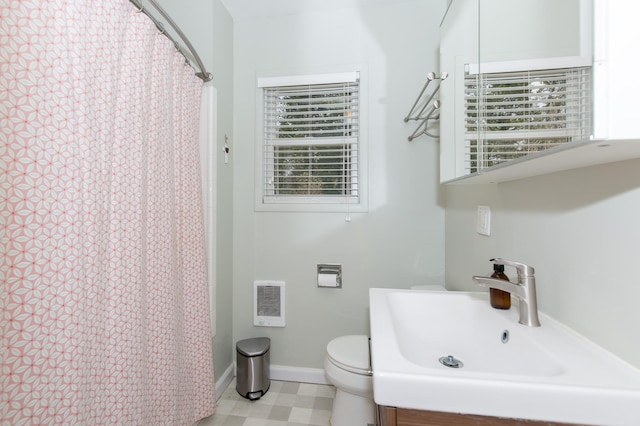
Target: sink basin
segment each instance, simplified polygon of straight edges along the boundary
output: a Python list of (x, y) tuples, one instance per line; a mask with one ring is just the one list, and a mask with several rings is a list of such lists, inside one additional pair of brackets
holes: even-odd
[(370, 289), (370, 304), (374, 398), (377, 404), (414, 409), (596, 425), (640, 425), (640, 372), (544, 314), (540, 315), (541, 327), (529, 327), (519, 324), (517, 306), (505, 311), (490, 308), (488, 293), (454, 292), (433, 292), (414, 290)]
[[(418, 298), (408, 292), (391, 292), (387, 296), (393, 328), (399, 350), (403, 357), (418, 365), (429, 368), (442, 368), (438, 365), (440, 357), (451, 355), (463, 362), (466, 373), (515, 374), (539, 376), (554, 376), (562, 373), (562, 365), (539, 345), (533, 337), (536, 331), (511, 322), (502, 315), (491, 315), (483, 293), (468, 293), (462, 297), (458, 294), (452, 297), (446, 291), (431, 295), (423, 293)], [(430, 305), (428, 309), (424, 306), (424, 297), (428, 297)], [(416, 314), (407, 315), (408, 311)], [(459, 306), (451, 306), (452, 302)]]

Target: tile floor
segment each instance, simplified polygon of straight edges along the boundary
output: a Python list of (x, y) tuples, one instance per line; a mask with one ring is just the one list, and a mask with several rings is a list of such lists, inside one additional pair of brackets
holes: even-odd
[(321, 385), (302, 383), (278, 381), (271, 381), (270, 388), (266, 394), (258, 400), (250, 401), (240, 396), (236, 390), (235, 378), (217, 402), (216, 414), (199, 422), (197, 426), (317, 426), (328, 426), (335, 392), (335, 388), (330, 385)]

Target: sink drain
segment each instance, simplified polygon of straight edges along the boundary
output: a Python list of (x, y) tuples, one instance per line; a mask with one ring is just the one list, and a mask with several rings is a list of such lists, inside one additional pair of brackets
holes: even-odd
[(449, 356), (444, 356), (439, 358), (439, 362), (444, 365), (451, 368), (460, 368), (464, 365), (462, 361), (458, 359), (451, 355), (447, 355)]

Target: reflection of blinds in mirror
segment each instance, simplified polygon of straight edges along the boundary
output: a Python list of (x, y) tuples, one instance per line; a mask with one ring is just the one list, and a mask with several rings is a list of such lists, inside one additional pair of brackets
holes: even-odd
[(285, 327), (285, 294), (284, 289), (285, 283), (282, 281), (254, 281), (254, 325), (261, 326), (268, 326)]
[(475, 173), (502, 163), (574, 141), (587, 140), (591, 133), (591, 67), (487, 73), (465, 76), (465, 165), (466, 173)]

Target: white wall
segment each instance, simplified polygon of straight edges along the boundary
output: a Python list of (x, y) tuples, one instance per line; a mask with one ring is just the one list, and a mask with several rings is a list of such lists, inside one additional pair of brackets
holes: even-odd
[[(218, 89), (218, 126), (217, 197), (216, 284), (216, 336), (214, 340), (214, 360), (216, 381), (235, 360), (229, 348), (233, 346), (233, 321), (232, 317), (233, 301), (233, 180), (234, 155), (233, 153), (234, 137), (233, 105), (234, 101), (233, 84), (233, 20), (220, 0), (215, 0), (213, 25), (214, 35), (211, 45), (214, 53), (212, 72), (214, 78), (212, 84)], [(223, 151), (226, 135), (232, 151), (226, 164), (225, 164)]]
[[(640, 368), (640, 339), (636, 338), (640, 319), (640, 279), (635, 266), (640, 258), (640, 160), (538, 177), (499, 185), (463, 186), (438, 186), (438, 143), (423, 136), (411, 144), (405, 140), (414, 128), (401, 122), (429, 71), (436, 70), (438, 27), (446, 2), (438, 0), (420, 1), (332, 13), (239, 21), (235, 22), (235, 46), (231, 32), (234, 25), (220, 1), (197, 0), (204, 9), (175, 0), (164, 0), (202, 56), (206, 66), (212, 70), (220, 101), (218, 144), (227, 133), (232, 144), (231, 163), (218, 168), (218, 298), (217, 302), (216, 377), (231, 364), (237, 339), (261, 335), (273, 337), (273, 363), (320, 368), (326, 340), (339, 334), (367, 332), (367, 288), (371, 286), (400, 287), (420, 283), (437, 283), (443, 280), (444, 249), (446, 245), (446, 283), (452, 289), (476, 290), (470, 276), (490, 272), (489, 258), (499, 256), (528, 263), (536, 268), (540, 308)], [(294, 214), (256, 213), (253, 209), (253, 171), (255, 131), (255, 75), (260, 70), (280, 67), (267, 57), (275, 40), (299, 40), (289, 51), (275, 48), (282, 56), (282, 67), (321, 67), (351, 62), (367, 64), (372, 81), (370, 97), (370, 128), (371, 212), (355, 215), (348, 225), (341, 214)], [(265, 329), (251, 326), (251, 286), (253, 279), (285, 279), (289, 287), (288, 326), (283, 329)], [(345, 268), (345, 288), (337, 291), (316, 289), (314, 273), (316, 262), (341, 261)], [(492, 206), (492, 237), (475, 234), (475, 210), (478, 203)], [(339, 33), (328, 46), (319, 40), (318, 34), (330, 22)], [(234, 83), (236, 88), (235, 137), (231, 126)], [(194, 26), (206, 28), (205, 34), (191, 35)], [(283, 29), (295, 30), (296, 37), (281, 36)], [(446, 244), (443, 211), (446, 201)], [(235, 74), (231, 65), (235, 48)]]
[[(640, 317), (637, 300), (640, 296), (640, 280), (636, 268), (640, 255), (640, 163), (637, 159), (623, 162), (542, 176), (496, 185), (446, 186), (446, 279), (449, 289), (480, 290), (472, 282), (471, 276), (491, 273), (490, 257), (502, 257), (532, 265), (536, 270), (539, 308), (634, 365), (640, 366), (640, 340), (637, 336)], [(534, 45), (533, 41), (515, 44), (505, 51), (489, 49), (487, 45), (506, 46), (501, 38), (515, 31), (499, 24), (505, 21), (503, 14), (517, 16), (524, 11), (522, 3), (505, 0), (493, 0), (494, 11), (483, 9), (481, 28), (490, 18), (499, 21), (484, 26), (481, 59), (486, 60), (502, 59), (502, 55), (514, 58), (514, 51), (520, 48), (521, 60), (535, 49), (520, 46)], [(552, 50), (539, 49), (547, 55), (578, 55), (590, 50), (591, 41), (555, 36)], [(574, 35), (588, 20), (575, 20), (582, 12), (583, 17), (590, 15), (588, 4), (575, 0), (561, 4), (574, 19), (565, 19), (566, 26), (550, 25), (564, 30), (573, 29)], [(492, 234), (489, 238), (475, 233), (477, 205), (489, 205), (492, 209)], [(611, 14), (612, 27), (625, 26), (628, 34), (630, 24), (620, 16)], [(449, 147), (453, 141), (443, 137), (440, 148)], [(623, 125), (618, 121), (618, 126), (609, 130), (614, 135)], [(506, 270), (514, 279), (515, 271)], [(548, 6), (541, 11), (548, 14)], [(634, 55), (626, 55), (634, 61)]]
[[(445, 2), (419, 0), (329, 12), (323, 11), (279, 17), (236, 20), (234, 24), (235, 167), (234, 172), (234, 287), (233, 300), (234, 340), (258, 336), (272, 337), (271, 362), (275, 365), (321, 368), (327, 342), (334, 337), (351, 333), (368, 333), (368, 288), (373, 287), (407, 287), (412, 284), (442, 283), (444, 279), (444, 212), (438, 184), (438, 142), (424, 136), (409, 144), (407, 137), (415, 128), (402, 122), (429, 73), (438, 70), (437, 58), (438, 32)], [(368, 124), (362, 143), (367, 144), (369, 153), (369, 213), (351, 213), (352, 222), (345, 222), (345, 213), (311, 213), (255, 212), (254, 207), (254, 164), (256, 144), (261, 132), (256, 127), (256, 76), (264, 74), (317, 73), (346, 68), (353, 64), (364, 64), (363, 79), (367, 78)], [(287, 284), (287, 326), (283, 328), (265, 328), (252, 326), (252, 282), (257, 279), (285, 280)], [(316, 288), (316, 263), (334, 262), (343, 264), (343, 288), (338, 290)]]
[[(625, 162), (564, 172), (496, 185), (447, 186), (446, 233), (446, 279), (450, 289), (477, 290), (470, 276), (491, 273), (490, 257), (501, 257), (526, 263), (536, 268), (539, 309), (555, 318), (634, 365), (640, 368), (640, 339), (637, 334), (640, 323), (640, 277), (637, 266), (640, 259), (640, 160), (630, 160)], [(492, 234), (489, 238), (475, 233), (476, 207), (479, 203), (492, 207)], [(515, 275), (514, 271), (506, 270), (507, 274)]]
[(225, 135), (229, 136), (231, 144), (233, 139), (233, 20), (220, 0), (191, 0), (186, 8), (183, 0), (160, 0), (159, 2), (189, 39), (201, 58), (207, 71), (213, 74), (214, 80), (205, 84), (216, 86), (218, 97), (217, 120), (217, 146), (213, 148), (217, 151), (216, 179), (217, 206), (216, 219), (216, 268), (215, 272), (216, 306), (215, 312), (216, 334), (214, 341), (214, 368), (217, 381), (233, 361), (232, 348), (234, 344), (232, 338), (232, 267), (233, 177), (233, 160), (225, 165), (222, 150)]

